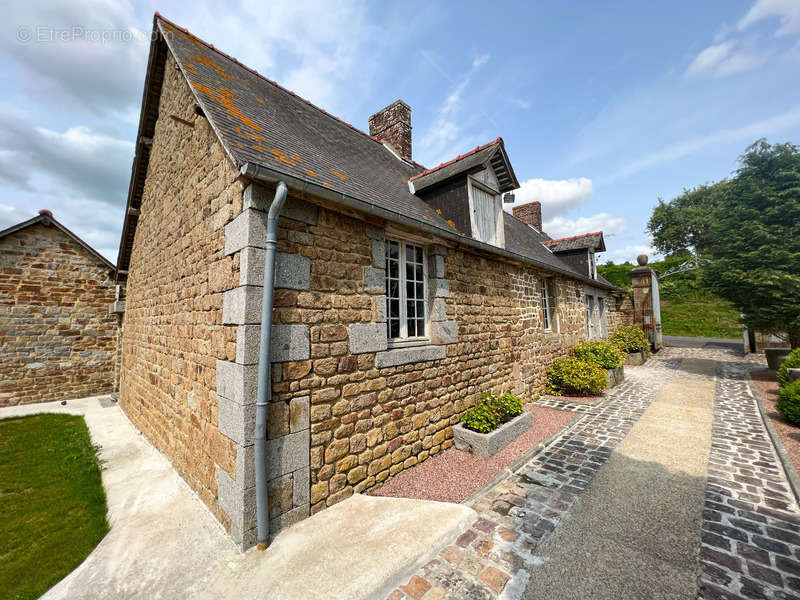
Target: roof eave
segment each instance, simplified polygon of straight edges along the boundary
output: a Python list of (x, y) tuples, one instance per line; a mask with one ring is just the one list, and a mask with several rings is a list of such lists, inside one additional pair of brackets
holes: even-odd
[(515, 253), (432, 225), (397, 212), (392, 211), (368, 202), (282, 172), (253, 162), (243, 164), (240, 170), (243, 176), (255, 181), (272, 184), (282, 181), (293, 191), (302, 197), (307, 194), (325, 199), (342, 206), (377, 216), (391, 222), (412, 227), (473, 248), (493, 253), (503, 257), (533, 265), (548, 271), (557, 273), (606, 289), (616, 290), (615, 286), (607, 286), (597, 281), (568, 269), (560, 269), (532, 258)]

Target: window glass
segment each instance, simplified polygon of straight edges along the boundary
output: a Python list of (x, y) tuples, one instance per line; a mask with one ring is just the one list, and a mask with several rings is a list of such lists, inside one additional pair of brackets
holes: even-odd
[(387, 331), (390, 338), (397, 339), (420, 337), (425, 336), (425, 321), (426, 315), (424, 249), (420, 246), (393, 240), (386, 240)]

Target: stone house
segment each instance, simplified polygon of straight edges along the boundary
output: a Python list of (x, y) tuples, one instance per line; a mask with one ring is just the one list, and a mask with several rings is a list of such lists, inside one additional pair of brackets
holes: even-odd
[[(529, 399), (543, 388), (547, 366), (577, 341), (630, 322), (629, 299), (587, 266), (577, 267), (541, 230), (541, 208), (531, 205), (504, 212), (503, 197), (519, 186), (501, 138), (429, 170), (412, 160), (411, 109), (400, 100), (369, 118), (370, 135), (359, 131), (248, 68), (156, 14), (118, 268), (118, 281), (125, 286), (126, 309), (121, 336), (120, 404), (130, 418), (161, 451), (244, 548), (255, 541), (254, 422), (265, 246), (265, 214), (281, 180), (290, 192), (280, 218), (271, 346), (272, 397), (268, 407), (266, 463), (269, 475), (269, 512), (271, 533), (356, 493), (364, 492), (451, 446), (452, 426), (483, 390), (511, 390)], [(602, 249), (602, 234), (594, 234), (586, 256)], [(587, 297), (603, 299), (602, 307), (587, 311)]]
[(113, 390), (117, 342), (118, 318), (107, 309), (115, 301), (114, 266), (97, 252), (54, 218), (49, 210), (41, 210), (37, 216), (0, 232), (0, 376), (0, 406), (59, 400), (108, 393)]

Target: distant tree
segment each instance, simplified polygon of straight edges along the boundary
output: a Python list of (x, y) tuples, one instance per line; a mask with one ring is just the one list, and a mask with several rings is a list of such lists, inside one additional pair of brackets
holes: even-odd
[(740, 157), (740, 167), (730, 179), (685, 191), (670, 202), (659, 201), (648, 223), (648, 230), (658, 251), (667, 254), (690, 250), (711, 261), (702, 269), (701, 282), (713, 293), (732, 302), (745, 316), (745, 322), (750, 328), (775, 332), (786, 332), (793, 348), (800, 347), (800, 152), (797, 146), (788, 143), (771, 145), (760, 139)]

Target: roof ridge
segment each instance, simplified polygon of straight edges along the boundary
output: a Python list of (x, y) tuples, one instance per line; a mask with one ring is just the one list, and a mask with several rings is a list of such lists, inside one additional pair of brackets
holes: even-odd
[(413, 181), (425, 175), (427, 175), (440, 169), (472, 155), (491, 146), (499, 143), (503, 143), (502, 137), (497, 137), (496, 139), (483, 145), (475, 147), (475, 148), (448, 161), (440, 164), (438, 166), (427, 169), (420, 173), (410, 178), (409, 181)]
[(603, 235), (602, 229), (601, 231), (599, 231), (581, 234), (560, 238), (556, 239), (552, 239), (540, 242), (544, 244), (548, 244), (554, 242), (559, 242), (564, 241), (597, 235)]
[(292, 91), (286, 88), (252, 68), (246, 65), (234, 57), (217, 48), (178, 24), (163, 16), (160, 12), (156, 11), (154, 16), (170, 26), (175, 28), (190, 36), (200, 43), (257, 76), (261, 79), (287, 93), (327, 116), (369, 139), (383, 147), (383, 143), (373, 136), (332, 114)]

